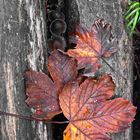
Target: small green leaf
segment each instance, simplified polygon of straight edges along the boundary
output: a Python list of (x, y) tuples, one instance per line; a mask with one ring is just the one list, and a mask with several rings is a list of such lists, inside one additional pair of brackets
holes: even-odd
[(125, 14), (125, 17), (124, 17), (126, 21), (126, 25), (128, 29), (129, 28), (131, 30), (131, 34), (133, 34), (135, 30), (137, 23), (140, 22), (140, 2), (131, 2), (131, 4), (130, 4), (128, 9)]
[(138, 20), (139, 15), (139, 11), (138, 13), (137, 11), (134, 19), (133, 25), (131, 30), (134, 31)]
[[(126, 20), (131, 17), (131, 16), (137, 12), (139, 12), (140, 8), (140, 7), (139, 7), (135, 9), (125, 17)], [(135, 18), (135, 17), (134, 16), (134, 18)]]

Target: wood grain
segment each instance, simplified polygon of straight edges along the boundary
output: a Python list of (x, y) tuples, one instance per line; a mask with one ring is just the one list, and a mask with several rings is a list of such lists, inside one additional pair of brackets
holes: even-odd
[[(25, 95), (24, 80), (23, 75), (24, 71), (30, 68), (36, 70), (42, 71), (46, 62), (47, 53), (46, 49), (46, 40), (47, 36), (46, 31), (46, 0), (35, 0), (37, 1), (31, 0), (0, 0), (0, 43), (1, 41), (0, 48), (0, 79), (1, 77), (0, 84), (0, 110), (17, 114), (27, 115), (27, 116), (31, 115), (31, 111), (29, 107), (24, 102), (26, 98)], [(7, 116), (1, 116), (0, 123), (0, 139), (3, 140), (51, 140), (51, 133), (49, 129), (50, 127), (44, 123), (34, 122), (29, 121)]]

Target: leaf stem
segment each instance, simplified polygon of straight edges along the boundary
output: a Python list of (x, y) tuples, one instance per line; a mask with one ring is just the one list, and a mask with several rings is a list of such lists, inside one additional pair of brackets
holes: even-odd
[(41, 122), (49, 123), (50, 125), (50, 123), (57, 124), (64, 124), (69, 123), (69, 121), (65, 121), (61, 122), (57, 121), (43, 120), (39, 119), (29, 116), (25, 116), (12, 113), (1, 111), (0, 112), (0, 116), (8, 116), (15, 117), (21, 119), (32, 121)]

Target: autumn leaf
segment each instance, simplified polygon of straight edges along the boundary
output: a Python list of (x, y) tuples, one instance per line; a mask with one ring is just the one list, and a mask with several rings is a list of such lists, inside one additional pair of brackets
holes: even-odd
[(34, 117), (41, 120), (44, 119), (49, 119), (53, 117), (53, 116), (57, 114), (61, 111), (58, 100), (58, 94), (56, 90), (55, 85), (51, 79), (45, 74), (41, 72), (32, 71), (28, 71), (25, 73), (26, 79), (26, 94), (28, 97), (26, 101), (27, 104), (31, 107), (35, 109), (35, 112), (33, 116)]
[(90, 31), (85, 28), (81, 27), (82, 26), (77, 26), (75, 34), (71, 36), (71, 43), (73, 43), (77, 44), (75, 49), (72, 49), (68, 50), (67, 54), (72, 57), (76, 58), (78, 62), (78, 67), (79, 69), (86, 68), (90, 69), (91, 72), (96, 72), (100, 67), (101, 66), (99, 60), (100, 62), (100, 58), (109, 57), (117, 50), (116, 45), (116, 41), (117, 40), (113, 39), (111, 31), (111, 25), (106, 23), (105, 22), (103, 19), (100, 19), (96, 21), (95, 22), (92, 26)]
[(79, 85), (79, 83), (77, 82), (73, 82), (65, 85), (62, 91), (59, 96), (60, 104), (60, 105), (65, 116), (69, 121), (69, 124), (64, 132), (64, 140), (97, 140), (111, 140), (111, 139), (108, 134), (109, 133), (115, 133), (123, 130), (129, 127), (129, 123), (133, 121), (134, 119), (136, 109), (129, 101), (122, 98), (117, 98), (112, 100), (108, 100), (114, 95), (115, 86), (112, 80), (112, 78), (108, 75), (103, 75), (103, 76), (99, 78), (99, 80), (88, 78), (83, 82)]
[(26, 94), (28, 97), (26, 101), (27, 104), (31, 107), (35, 109), (35, 113), (34, 113), (33, 117), (38, 119), (41, 120), (45, 120), (50, 119), (57, 114), (61, 112), (61, 110), (59, 104), (58, 97), (59, 91), (63, 88), (64, 84), (77, 78), (77, 69), (76, 65), (77, 65), (76, 61), (68, 56), (57, 50), (55, 50), (49, 57), (49, 62), (48, 67), (53, 80), (53, 81), (45, 74), (41, 72), (31, 71), (33, 70), (28, 71), (25, 73), (26, 81)]
[(48, 69), (50, 73), (50, 74), (52, 77), (57, 88), (60, 89), (64, 86), (64, 84), (68, 82), (76, 79), (78, 74), (77, 65), (77, 63), (75, 59), (71, 58), (67, 55), (64, 54), (64, 53), (57, 50), (55, 50), (50, 56), (48, 60)]

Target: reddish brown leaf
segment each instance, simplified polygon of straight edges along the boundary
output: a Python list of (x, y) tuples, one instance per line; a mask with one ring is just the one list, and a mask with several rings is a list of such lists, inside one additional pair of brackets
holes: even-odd
[(48, 65), (48, 70), (49, 70), (52, 77), (53, 81), (45, 74), (41, 72), (29, 71), (28, 70), (25, 74), (26, 80), (26, 93), (28, 97), (26, 101), (27, 104), (35, 109), (34, 117), (41, 120), (50, 119), (57, 114), (60, 113), (61, 110), (59, 106), (58, 97), (59, 91), (63, 88), (64, 84), (77, 78), (77, 65), (76, 61), (68, 56), (57, 50), (56, 50), (49, 56)]
[(74, 43), (78, 44), (77, 45), (75, 49), (68, 50), (67, 54), (72, 57), (76, 58), (78, 61), (78, 65), (79, 69), (84, 68), (90, 68), (92, 73), (93, 72), (94, 72), (100, 68), (100, 64), (99, 62), (100, 58), (104, 57), (108, 57), (112, 55), (117, 50), (116, 47), (116, 41), (112, 38), (111, 29), (111, 25), (106, 23), (105, 23), (103, 19), (98, 19), (100, 20), (95, 21), (90, 31), (80, 26), (79, 25), (76, 29), (75, 37), (74, 34), (71, 38), (71, 42)]
[(69, 121), (70, 122), (66, 129), (64, 133), (64, 140), (94, 140), (92, 139), (99, 140), (110, 140), (109, 136), (106, 134), (111, 133), (115, 133), (123, 130), (129, 127), (129, 123), (133, 121), (135, 115), (135, 111), (136, 109), (129, 101), (122, 98), (118, 98), (113, 100), (108, 100), (111, 96), (112, 98), (115, 88), (114, 83), (109, 75), (105, 75), (97, 80), (88, 78), (82, 83), (80, 85), (76, 82), (70, 83), (65, 85), (62, 91), (59, 96), (60, 104), (60, 105), (65, 116)]
[(77, 64), (76, 59), (75, 61), (72, 57), (71, 59), (68, 55), (66, 55), (63, 53), (57, 50), (55, 50), (50, 56), (48, 60), (48, 69), (52, 77), (57, 88), (60, 89), (64, 86), (64, 84), (68, 82), (76, 79), (78, 72), (77, 68)]
[(55, 85), (49, 77), (45, 74), (41, 72), (32, 71), (28, 71), (25, 73), (26, 81), (26, 93), (28, 97), (26, 101), (27, 104), (31, 107), (35, 109), (35, 112), (33, 116), (34, 117), (41, 120), (49, 119), (53, 117), (55, 115), (59, 113), (60, 113), (61, 110), (59, 106), (58, 98), (58, 94), (56, 90)]

